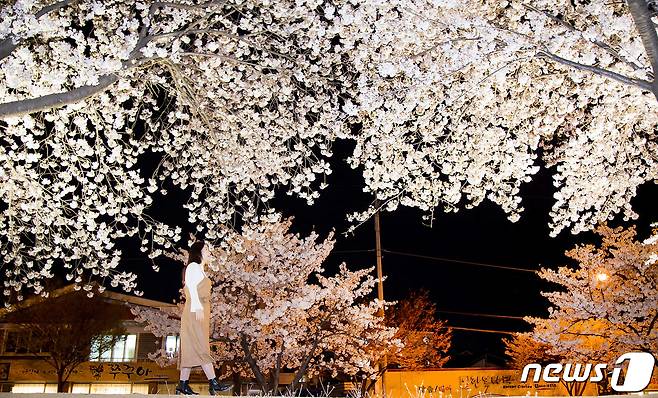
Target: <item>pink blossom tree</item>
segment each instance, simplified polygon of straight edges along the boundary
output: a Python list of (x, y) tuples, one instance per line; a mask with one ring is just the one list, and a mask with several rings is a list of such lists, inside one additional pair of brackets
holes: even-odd
[[(211, 333), (216, 342), (218, 362), (226, 362), (228, 370), (254, 378), (264, 392), (275, 392), (278, 387), (280, 372), (285, 369), (295, 371), (290, 389), (296, 390), (303, 378), (327, 372), (332, 375), (374, 374), (379, 355), (373, 355), (371, 348), (375, 346), (394, 352), (403, 345), (394, 336), (397, 329), (385, 325), (377, 310), (385, 304), (369, 298), (375, 283), (371, 268), (351, 272), (344, 263), (335, 276), (324, 276), (323, 263), (333, 247), (334, 242), (331, 235), (321, 242), (316, 242), (318, 235), (314, 232), (304, 238), (289, 232), (291, 219), (279, 223), (258, 225), (239, 236), (234, 236), (229, 249), (215, 248), (208, 276), (213, 280)], [(165, 314), (158, 311), (135, 311), (138, 320), (145, 321), (152, 332), (162, 336), (173, 331)]]

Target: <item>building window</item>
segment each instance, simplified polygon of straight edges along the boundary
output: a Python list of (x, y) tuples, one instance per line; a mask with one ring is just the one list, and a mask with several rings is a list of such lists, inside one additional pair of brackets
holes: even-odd
[(7, 339), (6, 337), (4, 352), (9, 353), (16, 353), (18, 345), (19, 345), (20, 335), (18, 331), (8, 331), (7, 334)]
[(133, 384), (132, 387), (132, 394), (148, 394), (149, 392), (149, 387), (148, 383), (141, 383), (137, 384)]
[(99, 354), (98, 344), (92, 346), (90, 357), (90, 361), (124, 362), (129, 361), (135, 361), (135, 355), (137, 336), (136, 334), (131, 334), (129, 335), (123, 335), (119, 336), (113, 347)]
[(3, 352), (9, 354), (24, 354), (28, 353), (32, 354), (44, 352), (47, 352), (48, 347), (44, 345), (42, 348), (41, 344), (47, 344), (47, 342), (40, 342), (38, 337), (33, 338), (31, 331), (15, 329), (13, 330), (7, 330), (5, 335), (5, 330), (0, 330), (0, 335), (4, 336), (3, 348)]
[(35, 352), (30, 347), (31, 334), (29, 331), (21, 330), (11, 330), (7, 332), (7, 337), (5, 342), (4, 353), (24, 354), (30, 352)]
[(130, 384), (102, 384), (91, 384), (90, 394), (130, 394), (132, 385)]
[(91, 394), (129, 394), (133, 393), (148, 394), (148, 384), (110, 383), (77, 383), (73, 385), (72, 393)]
[(74, 383), (71, 388), (71, 393), (76, 394), (89, 394), (90, 388), (90, 384), (86, 383)]
[(52, 384), (36, 383), (32, 384), (26, 383), (19, 383), (21, 384), (16, 384), (12, 387), (11, 392), (14, 393), (57, 393), (57, 384)]
[(178, 352), (180, 345), (180, 339), (179, 335), (167, 335), (165, 341), (165, 350), (168, 356), (171, 357), (176, 356), (174, 355)]
[(157, 337), (151, 333), (139, 333), (138, 338), (136, 360), (149, 360), (149, 354), (157, 351), (163, 347), (163, 340), (161, 337)]

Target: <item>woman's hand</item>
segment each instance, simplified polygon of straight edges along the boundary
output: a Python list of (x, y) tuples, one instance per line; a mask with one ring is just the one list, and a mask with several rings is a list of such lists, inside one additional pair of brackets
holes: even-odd
[(198, 311), (194, 313), (196, 314), (196, 319), (197, 321), (201, 321), (205, 318), (204, 317), (203, 311)]

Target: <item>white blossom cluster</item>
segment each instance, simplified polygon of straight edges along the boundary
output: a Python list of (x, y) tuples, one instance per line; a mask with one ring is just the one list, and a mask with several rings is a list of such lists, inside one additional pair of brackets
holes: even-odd
[[(173, 186), (189, 193), (188, 218), (209, 239), (220, 239), (221, 226), (258, 221), (260, 216), (274, 219), (266, 204), (277, 188), (310, 201), (317, 197), (322, 177), (330, 172), (327, 159), (331, 154), (331, 137), (341, 128), (337, 88), (343, 87), (339, 52), (333, 50), (331, 29), (318, 2), (279, 1), (268, 4), (257, 1), (60, 1), (18, 0), (0, 10), (0, 141), (4, 150), (0, 155), (0, 248), (5, 274), (5, 295), (30, 287), (41, 293), (40, 279), (50, 277), (54, 264), (63, 263), (69, 280), (90, 287), (92, 280), (106, 281), (130, 291), (135, 288), (135, 275), (116, 271), (121, 255), (115, 244), (119, 238), (137, 237), (151, 258), (159, 256), (179, 239), (180, 230), (152, 218), (147, 211), (155, 200), (166, 200), (167, 187)], [(143, 166), (144, 156), (162, 156), (154, 172)]]
[[(268, 204), (277, 192), (295, 195), (312, 203), (325, 186), (335, 139), (351, 139), (356, 145), (347, 162), (363, 172), (366, 191), (372, 192), (386, 210), (408, 205), (425, 211), (431, 219), (435, 210), (451, 211), (476, 206), (486, 199), (498, 204), (515, 222), (523, 211), (519, 189), (543, 166), (554, 167), (556, 193), (550, 221), (553, 236), (566, 228), (577, 234), (621, 212), (627, 219), (638, 217), (629, 204), (640, 184), (657, 180), (658, 85), (653, 83), (658, 51), (650, 46), (654, 21), (646, 0), (615, 2), (524, 0), (469, 0), (459, 1), (401, 0), (226, 0), (108, 0), (14, 0), (0, 9), (0, 144), (0, 242), (6, 295), (29, 287), (41, 293), (41, 279), (50, 277), (54, 266), (63, 262), (69, 279), (82, 286), (106, 280), (129, 291), (135, 288), (134, 274), (116, 271), (121, 254), (115, 243), (125, 237), (139, 237), (143, 251), (153, 258), (172, 248), (181, 231), (148, 215), (154, 201), (166, 202), (169, 189), (185, 191), (188, 220), (209, 240), (222, 241), (226, 225), (237, 226), (278, 219)], [(355, 223), (364, 222), (375, 206), (351, 216)], [(639, 29), (641, 21), (650, 24), (650, 31)]]
[(623, 353), (633, 351), (658, 352), (658, 281), (658, 247), (655, 230), (653, 237), (644, 242), (638, 241), (634, 229), (611, 228), (602, 226), (595, 229), (603, 241), (599, 247), (590, 244), (578, 246), (566, 254), (578, 262), (577, 268), (561, 267), (556, 271), (543, 269), (540, 274), (543, 279), (558, 285), (560, 290), (542, 294), (552, 303), (548, 318), (526, 318), (535, 326), (531, 335), (534, 340), (550, 345), (550, 353), (574, 362), (595, 361), (611, 362)]
[[(231, 249), (214, 249), (214, 258), (207, 273), (213, 282), (211, 310), (211, 337), (217, 341), (219, 355), (232, 369), (253, 377), (259, 372), (269, 378), (275, 371), (285, 368), (298, 370), (304, 368), (301, 374), (312, 375), (322, 371), (352, 375), (359, 374), (376, 374), (376, 360), (387, 350), (401, 349), (401, 342), (393, 337), (397, 328), (386, 327), (377, 312), (384, 303), (370, 298), (375, 283), (371, 268), (351, 272), (343, 263), (335, 276), (325, 276), (322, 264), (333, 248), (334, 242), (331, 235), (321, 242), (316, 242), (318, 236), (315, 232), (304, 238), (289, 232), (291, 219), (278, 223), (258, 224), (250, 232), (234, 238)], [(167, 315), (158, 310), (143, 311), (139, 312), (139, 320), (148, 324), (150, 330), (158, 336), (173, 332), (174, 321), (164, 320)], [(247, 356), (253, 357), (253, 363), (248, 363)]]
[[(586, 230), (622, 211), (628, 219), (637, 217), (629, 205), (639, 185), (658, 179), (655, 130), (658, 123), (658, 101), (646, 87), (651, 76), (650, 62), (625, 2), (599, 2), (526, 0), (441, 2), (400, 0), (383, 2), (353, 2), (340, 9), (343, 44), (354, 51), (354, 67), (358, 74), (355, 93), (342, 109), (362, 124), (350, 162), (353, 167), (363, 167), (366, 186), (390, 211), (400, 205), (412, 206), (430, 212), (437, 208), (449, 211), (473, 207), (486, 198), (500, 205), (514, 222), (522, 210), (519, 188), (543, 165), (556, 166), (555, 185), (558, 189), (551, 215), (552, 235), (570, 227), (574, 233)], [(361, 222), (372, 213), (374, 208), (352, 217)]]

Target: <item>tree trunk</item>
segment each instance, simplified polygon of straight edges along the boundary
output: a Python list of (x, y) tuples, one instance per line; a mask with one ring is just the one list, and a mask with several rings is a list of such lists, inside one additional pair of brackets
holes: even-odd
[(241, 377), (239, 373), (240, 372), (233, 372), (232, 377), (233, 386), (232, 389), (232, 395), (235, 396), (239, 396), (246, 395), (246, 391), (243, 395), (241, 383)]
[(562, 384), (566, 387), (569, 396), (582, 396), (586, 387), (587, 383), (585, 382), (579, 382), (571, 381), (573, 382), (568, 382), (561, 380)]
[(278, 390), (280, 377), (281, 361), (283, 353), (285, 349), (286, 348), (283, 344), (280, 351), (277, 355), (275, 368), (273, 373), (272, 374), (271, 386), (272, 388), (273, 394), (277, 394)]
[(250, 348), (245, 335), (242, 333), (240, 340), (241, 347), (243, 350), (245, 357), (245, 359), (249, 365), (255, 377), (263, 392), (266, 393), (270, 390), (265, 376), (261, 371), (258, 366), (255, 360), (251, 354)]
[(64, 369), (58, 369), (57, 372), (57, 392), (62, 393), (68, 393), (67, 383), (64, 379)]
[(290, 387), (292, 391), (296, 390), (301, 379), (307, 371), (308, 366), (318, 345), (319, 339), (316, 338), (309, 352), (304, 359), (300, 367), (297, 372), (296, 372)]
[(366, 395), (368, 391), (369, 390), (368, 385), (369, 384), (367, 379), (363, 379), (360, 384), (361, 384), (359, 388), (360, 388), (360, 397), (366, 397), (369, 395)]
[(382, 375), (384, 371), (378, 371), (376, 375), (377, 377), (374, 379), (369, 378), (371, 377), (366, 377), (361, 383), (360, 389), (361, 391), (361, 396), (363, 397), (372, 396), (374, 395), (369, 393), (374, 389), (374, 388), (377, 382)]

